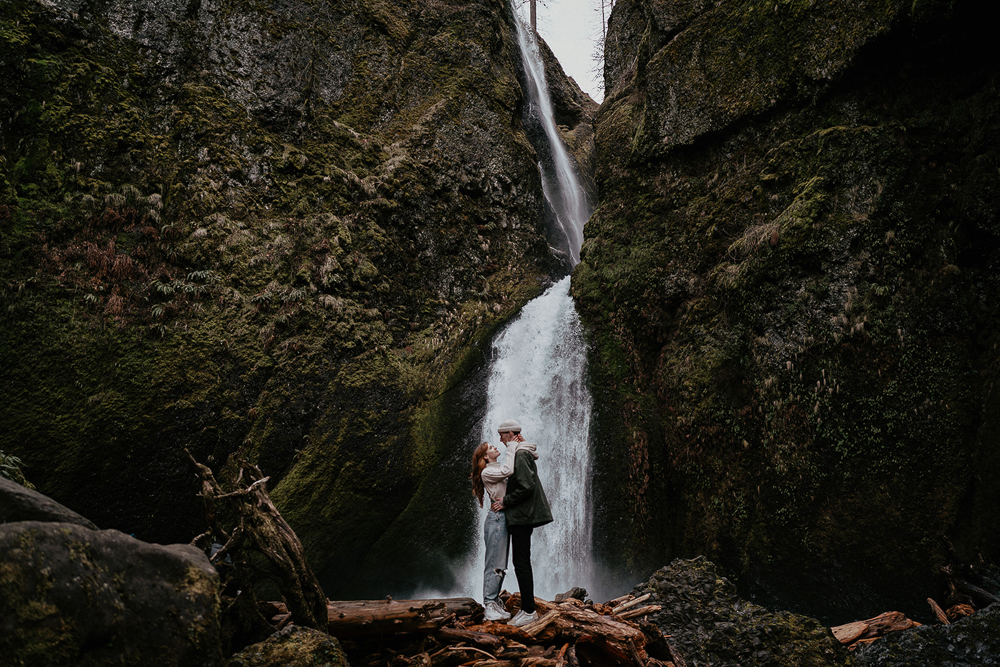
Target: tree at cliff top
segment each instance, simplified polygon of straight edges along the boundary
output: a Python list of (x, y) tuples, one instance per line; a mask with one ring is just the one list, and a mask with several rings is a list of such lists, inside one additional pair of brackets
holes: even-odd
[[(605, 67), (607, 97), (596, 119), (599, 207), (589, 223), (573, 290), (591, 334), (595, 402), (604, 406), (598, 415), (595, 493), (603, 512), (596, 530), (607, 537), (604, 556), (642, 571), (662, 563), (670, 555), (708, 554), (750, 582), (767, 573), (774, 587), (756, 591), (765, 596), (792, 595), (816, 612), (875, 606), (895, 577), (928, 576), (943, 559), (947, 535), (967, 560), (1000, 557), (998, 425), (1000, 242), (1000, 104), (997, 51), (991, 48), (984, 6), (978, 3), (888, 0), (801, 2), (620, 0), (610, 18)], [(921, 587), (913, 587), (914, 608), (925, 608)]]
[[(157, 541), (189, 541), (201, 521), (182, 448), (218, 469), (239, 449), (272, 478), (274, 500), (301, 539), (326, 592), (335, 598), (372, 583), (405, 593), (422, 575), (447, 579), (446, 560), (468, 546), (472, 503), (452, 489), (465, 486), (461, 437), (478, 418), (475, 388), (489, 334), (562, 268), (551, 259), (542, 230), (544, 204), (534, 153), (523, 132), (512, 17), (504, 0), (452, 3), (287, 1), (279, 14), (247, 0), (222, 5), (118, 1), (90, 4), (17, 0), (0, 4), (0, 64), (6, 76), (0, 95), (0, 368), (0, 449), (25, 461), (38, 488), (106, 526)], [(440, 502), (446, 488), (455, 505)]]

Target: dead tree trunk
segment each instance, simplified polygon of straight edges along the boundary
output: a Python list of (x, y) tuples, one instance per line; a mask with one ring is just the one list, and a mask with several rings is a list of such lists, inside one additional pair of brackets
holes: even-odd
[(472, 598), (452, 598), (448, 599), (414, 600), (390, 600), (329, 601), (327, 608), (329, 633), (341, 639), (375, 635), (383, 635), (416, 632), (432, 633), (457, 616), (462, 615), (470, 616), (481, 608)]
[[(256, 466), (240, 461), (240, 473), (233, 486), (236, 490), (224, 491), (209, 468), (198, 462), (187, 452), (202, 483), (201, 492), (211, 533), (227, 541), (214, 556), (212, 561), (218, 563), (228, 554), (232, 556), (243, 595), (252, 595), (255, 572), (274, 581), (285, 600), (293, 621), (298, 624), (327, 632), (327, 601), (318, 581), (307, 563), (302, 545), (294, 532), (281, 516), (269, 497), (266, 487), (267, 479)], [(252, 554), (262, 555), (268, 564), (262, 572)]]

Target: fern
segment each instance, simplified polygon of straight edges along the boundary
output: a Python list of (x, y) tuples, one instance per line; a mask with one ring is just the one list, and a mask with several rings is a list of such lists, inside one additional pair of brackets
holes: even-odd
[(18, 457), (6, 454), (0, 449), (0, 476), (9, 479), (30, 489), (35, 487), (25, 478), (21, 469), (23, 463)]

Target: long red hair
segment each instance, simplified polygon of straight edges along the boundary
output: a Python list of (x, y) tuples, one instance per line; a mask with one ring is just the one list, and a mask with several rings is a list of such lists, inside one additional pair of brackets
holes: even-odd
[(484, 497), (484, 487), (481, 476), (487, 464), (486, 454), (489, 442), (483, 442), (474, 449), (472, 457), (472, 468), (470, 476), (472, 483), (472, 489), (474, 495), (478, 501), (480, 507), (483, 507)]

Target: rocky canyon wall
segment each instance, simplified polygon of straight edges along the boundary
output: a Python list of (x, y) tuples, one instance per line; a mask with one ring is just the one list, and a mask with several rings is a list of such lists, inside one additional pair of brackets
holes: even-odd
[(0, 450), (20, 457), (36, 487), (107, 528), (117, 528), (147, 541), (186, 542), (205, 526), (184, 449), (219, 471), (236, 455), (255, 460), (270, 477), (275, 500), (306, 546), (311, 563), (331, 597), (411, 590), (421, 581), (448, 583), (447, 560), (470, 546), (472, 511), (465, 468), (467, 435), (481, 417), (481, 374), (490, 334), (562, 268), (550, 253), (543, 232), (543, 200), (534, 152), (524, 130), (513, 19), (504, 1), (182, 0), (0, 2), (0, 61), (5, 81), (0, 94), (0, 367)]
[(998, 284), (1000, 265), (1000, 128), (997, 60), (982, 3), (957, 1), (701, 1), (618, 0), (611, 17), (606, 52), (606, 95), (595, 124), (598, 208), (590, 222), (572, 289), (591, 334), (596, 419), (598, 533), (604, 535), (603, 557), (643, 573), (672, 557), (708, 554), (764, 599), (822, 614), (843, 609), (855, 614), (900, 594), (923, 598), (913, 580), (928, 580), (947, 556), (950, 543), (967, 562), (1000, 557), (996, 504), (998, 497)]

